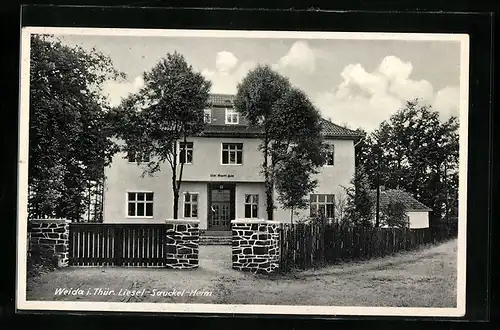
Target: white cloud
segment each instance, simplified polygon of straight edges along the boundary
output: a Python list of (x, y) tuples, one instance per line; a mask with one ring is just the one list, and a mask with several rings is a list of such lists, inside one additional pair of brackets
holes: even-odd
[(217, 53), (215, 61), (215, 69), (213, 70), (205, 68), (201, 72), (204, 77), (212, 82), (211, 93), (229, 94), (235, 94), (236, 92), (237, 85), (243, 78), (256, 64), (250, 61), (245, 61), (239, 64), (239, 60), (232, 52), (222, 51)]
[(437, 94), (432, 105), (435, 110), (439, 111), (440, 115), (442, 119), (446, 119), (452, 116), (459, 116), (459, 112), (460, 92), (458, 87), (449, 87), (442, 88)]
[(287, 54), (280, 58), (278, 63), (273, 67), (279, 70), (288, 69), (293, 69), (304, 73), (311, 74), (315, 71), (316, 67), (316, 57), (314, 52), (309, 46), (307, 42), (303, 41), (296, 41), (291, 47)]
[(216, 66), (217, 70), (223, 72), (227, 72), (234, 68), (237, 64), (238, 60), (234, 54), (230, 52), (226, 51), (222, 51), (216, 54)]
[(314, 101), (325, 116), (338, 123), (347, 123), (354, 128), (361, 127), (368, 130), (375, 129), (382, 121), (387, 119), (398, 110), (403, 107), (406, 101), (418, 98), (425, 104), (431, 105), (439, 112), (442, 119), (446, 119), (451, 115), (457, 113), (458, 109), (459, 96), (458, 89), (451, 87), (444, 88), (436, 94), (431, 83), (425, 80), (415, 80), (411, 79), (413, 67), (410, 62), (405, 62), (394, 56), (387, 56), (381, 62), (377, 69), (371, 73), (366, 71), (361, 64), (348, 64), (341, 73), (342, 81), (334, 90), (318, 94)]
[(103, 84), (103, 93), (108, 99), (110, 105), (114, 107), (119, 105), (123, 99), (127, 97), (131, 93), (137, 92), (140, 88), (144, 86), (144, 81), (142, 76), (137, 76), (134, 80), (121, 82), (119, 81), (108, 81)]

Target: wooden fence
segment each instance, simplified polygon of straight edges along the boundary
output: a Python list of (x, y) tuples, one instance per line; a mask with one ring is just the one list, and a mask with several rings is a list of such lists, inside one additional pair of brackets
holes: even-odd
[(69, 248), (70, 265), (75, 266), (119, 266), (142, 267), (161, 267), (165, 265), (164, 254), (166, 227), (164, 224), (113, 224), (91, 223), (71, 223), (70, 227)]
[(418, 248), (424, 245), (445, 240), (456, 236), (456, 229), (433, 229), (429, 228), (417, 229), (379, 228), (357, 227), (345, 227), (337, 225), (331, 225), (323, 226), (315, 224), (282, 224), (280, 231), (280, 246), (281, 250), (280, 263), (280, 270), (286, 272), (293, 268), (304, 269), (320, 266), (325, 264), (351, 260), (360, 260), (380, 257), (396, 253), (400, 251), (411, 250)]

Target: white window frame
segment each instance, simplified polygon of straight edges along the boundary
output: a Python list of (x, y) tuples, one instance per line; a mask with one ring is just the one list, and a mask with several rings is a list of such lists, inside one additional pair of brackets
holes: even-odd
[[(248, 219), (258, 219), (259, 213), (259, 194), (245, 194), (244, 197), (244, 218)], [(246, 208), (248, 204), (250, 207), (250, 217), (248, 218), (246, 216)], [(256, 213), (258, 214), (252, 214), (253, 212), (253, 208), (251, 207), (255, 204), (257, 208)], [(250, 196), (251, 199), (249, 203), (247, 203), (247, 196)], [(256, 200), (254, 199), (256, 196)]]
[[(234, 109), (230, 108), (226, 108), (225, 111), (225, 124), (235, 124), (233, 125), (239, 124), (239, 113)], [(228, 117), (232, 119), (228, 121)], [(236, 120), (233, 119), (236, 118)]]
[[(310, 194), (309, 197), (309, 216), (312, 217), (313, 215), (311, 212), (311, 208), (313, 204), (318, 206), (317, 207), (318, 212), (320, 208), (320, 207), (324, 208), (325, 214), (326, 216), (327, 210), (327, 205), (332, 205), (332, 213), (333, 211), (332, 217), (327, 217), (328, 220), (334, 220), (335, 218), (335, 195), (330, 193), (316, 193), (314, 194)], [(328, 203), (328, 196), (332, 196), (332, 201)], [(312, 201), (312, 196), (316, 196), (316, 201)], [(320, 201), (320, 196), (324, 196), (324, 201)]]
[[(212, 121), (212, 110), (210, 109), (204, 109), (204, 122), (207, 123), (211, 123)], [(209, 119), (207, 121), (206, 118), (207, 113), (209, 115)]]
[[(183, 215), (184, 219), (198, 219), (199, 217), (199, 209), (200, 211), (199, 204), (199, 193), (197, 192), (184, 192), (183, 195)], [(193, 202), (191, 198), (189, 202), (186, 201), (186, 197), (187, 195), (191, 196), (196, 195), (196, 202)], [(186, 204), (187, 204), (191, 205), (190, 210), (190, 216), (186, 217), (185, 213), (186, 211)], [(193, 217), (192, 214), (193, 207), (192, 207), (195, 203), (196, 205), (197, 210), (196, 217)]]
[[(221, 165), (234, 166), (242, 166), (244, 161), (243, 160), (243, 153), (244, 147), (243, 143), (239, 142), (222, 142), (221, 145)], [(235, 154), (235, 163), (231, 163), (230, 160), (230, 153), (233, 151), (230, 149), (228, 149), (228, 163), (223, 163), (223, 154), (226, 149), (224, 149), (224, 144), (232, 145), (241, 145), (241, 164), (237, 163), (237, 152), (240, 150), (236, 149), (234, 150)]]
[[(146, 219), (144, 218), (150, 219), (154, 217), (155, 208), (154, 205), (154, 192), (152, 191), (140, 190), (127, 190), (125, 194), (125, 217), (127, 218), (142, 219)], [(137, 206), (138, 202), (140, 202), (145, 205), (144, 206), (144, 214), (143, 216), (139, 215), (129, 215), (128, 209), (130, 201), (129, 200), (129, 193), (136, 193), (134, 194), (142, 193), (146, 194), (149, 193), (153, 194), (153, 198), (152, 201), (146, 201), (146, 195), (144, 201), (137, 201), (137, 195), (135, 201), (131, 201), (136, 203), (135, 211), (135, 214), (137, 214)], [(146, 204), (152, 204), (152, 215), (147, 217), (146, 212)]]
[(328, 164), (328, 157), (325, 163), (325, 166), (329, 167), (333, 167), (335, 164), (335, 145), (333, 144), (329, 144), (328, 147), (328, 155), (331, 155), (332, 160), (332, 164)]
[[(184, 165), (189, 165), (193, 164), (194, 156), (194, 142), (190, 141), (186, 141), (186, 143), (190, 143), (192, 144), (192, 148), (186, 148), (186, 150), (185, 159), (187, 156), (187, 151), (190, 150), (191, 150), (191, 162), (185, 162)], [(179, 140), (178, 145), (178, 163), (181, 164), (181, 150), (182, 152), (181, 144), (185, 142)]]

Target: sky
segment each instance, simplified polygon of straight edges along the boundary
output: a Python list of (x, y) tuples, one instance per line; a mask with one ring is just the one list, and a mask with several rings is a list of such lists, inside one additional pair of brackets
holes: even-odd
[(110, 57), (116, 69), (126, 74), (126, 80), (105, 82), (104, 91), (112, 105), (117, 105), (123, 97), (138, 90), (143, 85), (142, 74), (152, 68), (165, 54), (177, 51), (184, 55), (188, 63), (212, 82), (212, 93), (235, 94), (237, 83), (257, 64), (267, 64), (291, 80), (291, 84), (305, 91), (324, 117), (337, 124), (371, 131), (403, 106), (405, 101), (417, 97), (440, 113), (440, 118), (445, 120), (452, 115), (459, 116), (460, 54), (460, 42), (453, 41), (314, 39), (242, 38), (130, 36), (76, 35), (57, 36), (65, 43), (73, 46), (78, 45), (87, 49), (94, 48)]

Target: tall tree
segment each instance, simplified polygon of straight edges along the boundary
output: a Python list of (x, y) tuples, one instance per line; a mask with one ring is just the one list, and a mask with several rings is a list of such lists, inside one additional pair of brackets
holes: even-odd
[(347, 196), (347, 206), (345, 211), (347, 223), (351, 225), (368, 227), (372, 226), (374, 205), (369, 193), (370, 187), (368, 177), (363, 165), (357, 165), (354, 176), (351, 180), (351, 185), (344, 188)]
[(265, 182), (266, 206), (268, 220), (273, 220), (274, 204), (273, 194), (275, 182), (274, 173), (276, 168), (283, 162), (290, 160), (289, 151), (303, 153), (308, 161), (309, 166), (316, 167), (324, 164), (323, 145), (321, 133), (321, 118), (317, 110), (304, 93), (291, 85), (287, 78), (274, 71), (268, 66), (259, 66), (248, 73), (238, 86), (234, 104), (237, 111), (247, 118), (251, 125), (262, 127), (262, 138), (259, 148), (264, 156), (261, 166)]
[(284, 208), (290, 210), (290, 220), (293, 224), (293, 219), (294, 211), (305, 208), (308, 204), (307, 195), (314, 190), (317, 185), (317, 180), (312, 178), (312, 175), (317, 173), (311, 165), (311, 162), (302, 154), (295, 152), (290, 152), (283, 156), (284, 157), (283, 161), (278, 164), (274, 171), (274, 175), (278, 197), (278, 201), (282, 204)]
[(49, 35), (33, 35), (31, 41), (30, 68), (30, 124), (29, 147), (29, 205), (30, 217), (63, 217), (75, 220), (80, 219), (85, 207), (84, 195), (90, 185), (100, 185), (104, 176), (104, 168), (111, 160), (111, 156), (117, 150), (110, 138), (110, 126), (106, 119), (109, 107), (101, 92), (103, 82), (125, 76), (113, 68), (110, 58), (97, 51), (64, 45), (57, 39)]
[[(188, 137), (195, 136), (204, 129), (204, 109), (208, 106), (208, 102), (211, 83), (189, 65), (181, 54), (175, 52), (162, 59), (149, 71), (144, 73), (144, 86), (136, 93), (127, 98), (115, 112), (117, 135), (125, 141), (125, 150), (149, 154), (149, 162), (145, 163), (143, 175), (153, 175), (161, 169), (162, 164), (168, 163), (171, 170), (171, 182), (173, 193), (173, 218), (178, 219), (179, 195), (182, 181), (184, 162), (179, 160), (180, 151), (186, 153), (186, 144)], [(178, 142), (183, 142), (183, 149), (179, 150)]]
[(371, 136), (370, 143), (365, 148), (373, 152), (374, 148), (380, 148), (382, 152), (380, 163), (365, 159), (362, 164), (368, 168), (368, 173), (378, 173), (383, 184), (390, 188), (400, 188), (413, 194), (415, 198), (433, 209), (430, 220), (431, 226), (453, 209), (457, 202), (458, 191), (456, 174), (458, 170), (458, 122), (456, 116), (444, 121), (439, 120), (439, 113), (428, 106), (420, 104), (418, 100), (413, 100), (406, 103), (405, 107), (401, 109), (387, 121), (382, 123), (379, 127)]

